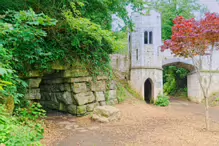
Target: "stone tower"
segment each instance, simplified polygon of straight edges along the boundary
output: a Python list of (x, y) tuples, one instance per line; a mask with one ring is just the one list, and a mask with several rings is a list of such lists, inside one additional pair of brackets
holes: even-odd
[(159, 53), (160, 51), (160, 46), (162, 45), (161, 34), (161, 15), (155, 11), (151, 11), (149, 15), (143, 15), (136, 12), (132, 13), (131, 17), (135, 25), (134, 31), (129, 34), (129, 49), (131, 61), (130, 70), (130, 82), (132, 86), (142, 97), (147, 102), (153, 101), (157, 99), (157, 96), (163, 92), (163, 85), (162, 80), (163, 82), (162, 71), (162, 59)]

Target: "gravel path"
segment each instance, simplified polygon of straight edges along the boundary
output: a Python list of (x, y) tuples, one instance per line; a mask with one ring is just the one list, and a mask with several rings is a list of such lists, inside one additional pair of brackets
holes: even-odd
[(122, 117), (120, 121), (106, 124), (101, 124), (90, 120), (89, 116), (80, 118), (77, 118), (69, 116), (58, 116), (48, 117), (47, 124), (46, 136), (42, 143), (47, 145), (68, 146), (136, 146), (206, 146), (204, 145), (213, 146), (219, 146), (219, 109), (217, 108), (211, 109), (211, 114), (213, 121), (211, 121), (211, 130), (207, 133), (204, 128), (205, 124), (204, 122), (203, 109), (202, 105), (200, 105), (184, 102), (173, 101), (170, 106), (165, 108), (152, 106), (136, 99), (129, 99), (124, 103), (115, 106), (120, 109), (122, 113)]

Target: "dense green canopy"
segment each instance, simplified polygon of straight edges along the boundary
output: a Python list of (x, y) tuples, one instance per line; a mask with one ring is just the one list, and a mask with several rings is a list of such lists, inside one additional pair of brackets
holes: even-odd
[(162, 39), (165, 40), (170, 39), (172, 35), (173, 20), (178, 16), (182, 16), (187, 19), (193, 18), (195, 17), (194, 12), (199, 12), (204, 13), (206, 10), (206, 8), (199, 3), (199, 0), (152, 0), (152, 1), (147, 3), (149, 9), (154, 9), (162, 14)]

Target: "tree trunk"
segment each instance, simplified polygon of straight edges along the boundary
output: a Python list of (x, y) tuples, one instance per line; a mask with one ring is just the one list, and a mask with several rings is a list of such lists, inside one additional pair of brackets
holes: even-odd
[(209, 110), (208, 99), (209, 98), (205, 97), (205, 118), (206, 126), (206, 130), (209, 131)]

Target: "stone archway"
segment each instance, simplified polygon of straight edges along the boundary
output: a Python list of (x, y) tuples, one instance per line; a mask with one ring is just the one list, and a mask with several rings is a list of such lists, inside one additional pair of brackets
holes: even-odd
[[(109, 104), (113, 105), (118, 103), (116, 88), (116, 84), (114, 81), (108, 82), (108, 76), (97, 76), (94, 83), (94, 80), (87, 70), (83, 68), (75, 68), (71, 67), (73, 68), (69, 68), (61, 70), (54, 69), (53, 71), (47, 74), (39, 74), (38, 76), (34, 74), (34, 76), (30, 76), (28, 80), (29, 86), (27, 94), (25, 96), (26, 99), (33, 100), (41, 103), (43, 107), (47, 109), (56, 110), (69, 113), (73, 115), (80, 116), (84, 115), (93, 111), (96, 106)], [(106, 85), (109, 84), (109, 87)]]
[(149, 78), (145, 81), (144, 86), (144, 101), (145, 99), (146, 103), (150, 103), (152, 99), (153, 93), (153, 85), (152, 87), (153, 84), (151, 79)]
[(195, 70), (195, 68), (191, 59), (190, 60), (186, 59), (188, 60), (179, 58), (172, 58), (174, 59), (163, 60), (162, 66), (163, 68), (167, 66), (174, 66), (187, 69), (188, 70), (191, 72)]
[[(193, 63), (191, 59), (173, 58), (173, 59), (165, 60), (163, 61), (162, 68), (165, 69), (165, 67), (172, 66), (174, 66), (178, 68), (183, 68), (187, 70), (188, 72), (187, 76), (183, 78), (179, 79), (179, 77), (176, 81), (177, 87), (182, 89), (186, 89), (187, 87), (187, 97), (189, 100), (191, 95), (189, 93), (197, 87), (198, 85), (197, 81), (190, 82), (193, 80), (189, 76), (195, 73), (195, 65), (194, 67)], [(164, 82), (163, 83), (164, 85), (165, 80), (163, 79)], [(177, 91), (179, 91), (178, 89)]]

